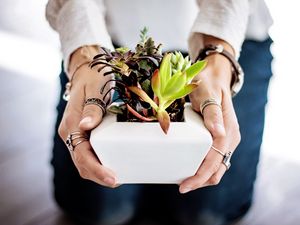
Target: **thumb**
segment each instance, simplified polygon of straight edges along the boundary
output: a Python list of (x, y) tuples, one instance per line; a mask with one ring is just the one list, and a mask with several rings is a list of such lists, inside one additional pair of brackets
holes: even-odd
[(91, 130), (98, 126), (102, 120), (103, 116), (103, 113), (102, 108), (95, 104), (88, 104), (90, 105), (85, 105), (83, 110), (82, 117), (82, 118), (79, 124), (79, 128), (86, 131)]
[(208, 105), (204, 108), (202, 114), (203, 112), (204, 123), (206, 127), (211, 133), (214, 138), (222, 137), (226, 136), (226, 132), (224, 126), (223, 116), (221, 107), (219, 105), (211, 104), (209, 105)]

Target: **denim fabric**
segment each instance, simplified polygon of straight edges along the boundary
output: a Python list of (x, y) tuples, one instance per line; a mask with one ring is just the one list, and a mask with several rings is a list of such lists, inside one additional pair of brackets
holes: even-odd
[[(135, 215), (139, 216), (143, 214), (153, 217), (160, 216), (165, 219), (164, 224), (171, 223), (170, 221), (177, 221), (181, 224), (196, 225), (217, 225), (226, 224), (244, 215), (251, 205), (262, 139), (269, 81), (272, 73), (271, 68), (272, 56), (270, 52), (271, 38), (262, 42), (250, 41), (244, 42), (239, 60), (245, 72), (245, 82), (241, 91), (233, 100), (240, 126), (242, 140), (232, 158), (232, 167), (227, 171), (219, 185), (200, 189), (184, 195), (179, 194), (177, 185), (123, 185), (115, 189), (106, 188), (87, 180), (81, 179), (73, 164), (67, 149), (57, 133), (57, 129), (62, 117), (66, 104), (61, 97), (57, 108), (58, 112), (54, 140), (52, 164), (54, 171), (54, 192), (56, 201), (67, 214), (83, 224), (101, 224), (106, 225), (123, 224)], [(60, 79), (63, 90), (67, 80), (66, 75), (62, 71)]]

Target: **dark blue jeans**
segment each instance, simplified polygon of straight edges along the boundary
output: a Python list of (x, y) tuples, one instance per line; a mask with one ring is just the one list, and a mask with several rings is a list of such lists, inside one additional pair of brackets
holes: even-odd
[[(245, 73), (245, 82), (242, 90), (233, 100), (240, 126), (242, 140), (232, 159), (232, 167), (227, 171), (219, 185), (200, 189), (184, 195), (179, 194), (177, 185), (123, 185), (115, 189), (106, 188), (81, 178), (73, 164), (67, 149), (57, 133), (58, 126), (61, 120), (66, 104), (61, 98), (57, 107), (57, 121), (55, 131), (52, 163), (54, 170), (54, 192), (56, 201), (65, 212), (83, 224), (123, 224), (135, 216), (145, 215), (164, 218), (163, 224), (213, 225), (226, 224), (244, 215), (251, 205), (264, 126), (265, 106), (267, 102), (267, 95), (269, 82), (271, 75), (271, 66), (272, 56), (270, 52), (271, 38), (261, 42), (245, 41), (242, 47), (240, 61)], [(60, 76), (62, 88), (61, 97), (67, 80), (63, 71)]]

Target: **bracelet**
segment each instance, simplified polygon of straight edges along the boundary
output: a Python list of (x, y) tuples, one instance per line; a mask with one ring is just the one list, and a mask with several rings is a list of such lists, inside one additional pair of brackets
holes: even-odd
[(66, 101), (68, 101), (70, 97), (70, 92), (72, 84), (73, 78), (76, 72), (83, 66), (87, 64), (90, 64), (93, 59), (93, 55), (91, 53), (91, 49), (88, 48), (91, 48), (95, 50), (95, 51), (99, 51), (99, 46), (95, 45), (92, 45), (90, 46), (85, 45), (80, 48), (80, 53), (81, 59), (83, 62), (75, 66), (75, 69), (71, 72), (72, 74), (70, 80), (66, 85), (65, 88), (66, 88), (64, 93), (63, 95), (63, 99)]
[(87, 64), (90, 64), (91, 61), (89, 60), (90, 61), (86, 61), (76, 66), (72, 74), (71, 79), (66, 85), (65, 87), (65, 91), (63, 95), (63, 99), (66, 101), (68, 101), (70, 98), (70, 93), (73, 79), (77, 71), (83, 66)]
[(243, 85), (244, 79), (244, 73), (240, 65), (235, 59), (233, 55), (226, 50), (224, 49), (223, 45), (219, 44), (220, 45), (208, 45), (203, 48), (196, 59), (196, 61), (205, 59), (208, 56), (215, 54), (220, 54), (227, 58), (231, 63), (232, 65), (232, 73), (231, 88), (231, 93), (233, 98), (241, 89)]

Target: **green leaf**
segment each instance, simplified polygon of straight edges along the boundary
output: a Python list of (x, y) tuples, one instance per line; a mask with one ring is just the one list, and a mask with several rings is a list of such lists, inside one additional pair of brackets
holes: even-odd
[(159, 70), (160, 76), (160, 80), (161, 90), (164, 90), (168, 81), (171, 77), (171, 61), (170, 63), (171, 58), (171, 54), (169, 53), (164, 56)]
[(123, 114), (123, 111), (121, 106), (111, 105), (113, 106), (110, 106), (107, 110), (112, 113), (117, 114)]
[(164, 105), (163, 109), (167, 109), (176, 99), (170, 99), (172, 100), (168, 100)]
[(141, 84), (142, 89), (147, 93), (151, 93), (151, 84), (150, 80), (146, 79), (148, 80), (143, 81)]
[(170, 118), (168, 114), (165, 110), (159, 110), (157, 113), (157, 118), (159, 122), (161, 127), (165, 134), (167, 134), (170, 124)]
[(146, 92), (142, 90), (142, 89), (135, 86), (128, 86), (127, 88), (132, 92), (139, 96), (142, 100), (150, 104), (153, 109), (157, 111), (158, 109), (158, 107), (156, 103), (148, 96)]
[(141, 30), (140, 31), (140, 40), (141, 38), (140, 43), (145, 43), (145, 42), (148, 38), (147, 33), (148, 35), (148, 29), (149, 28), (145, 27)]
[(151, 83), (152, 89), (155, 95), (159, 98), (161, 98), (161, 91), (160, 74), (158, 69), (156, 70), (155, 70), (153, 74), (151, 79)]
[(186, 78), (187, 78), (186, 74), (181, 72), (182, 71), (178, 71), (177, 73), (173, 75), (167, 84), (164, 91), (163, 92), (163, 97), (167, 97), (171, 96), (175, 94), (182, 89), (183, 89), (186, 84)]
[(146, 70), (147, 71), (151, 70), (151, 66), (149, 65), (147, 60), (141, 60), (138, 64), (139, 68), (142, 69)]
[(192, 65), (185, 71), (187, 75), (187, 80), (188, 84), (196, 75), (198, 75), (201, 70), (206, 66), (207, 62), (204, 60), (200, 61), (198, 61)]
[(175, 94), (170, 97), (170, 99), (173, 99), (174, 100), (182, 98), (189, 94), (195, 89), (199, 86), (198, 85), (197, 83), (191, 83), (184, 87), (185, 88), (181, 90)]
[(116, 49), (115, 50), (115, 51), (121, 54), (124, 54), (130, 50), (128, 47), (121, 47)]

